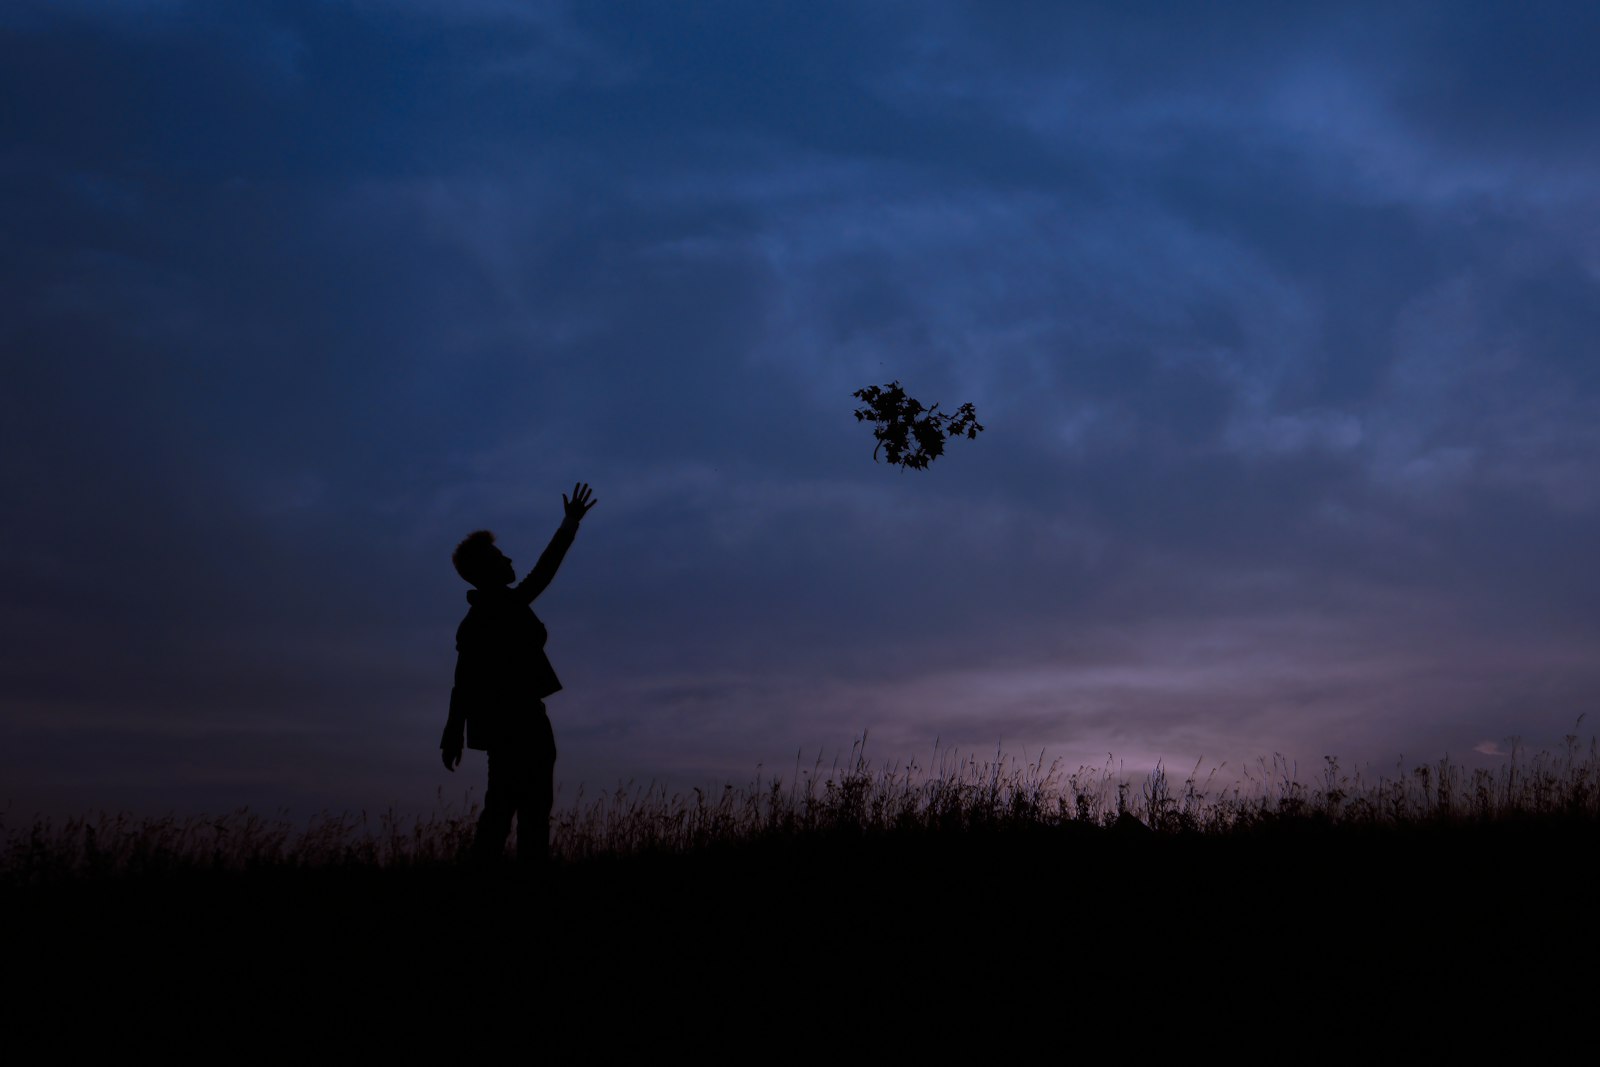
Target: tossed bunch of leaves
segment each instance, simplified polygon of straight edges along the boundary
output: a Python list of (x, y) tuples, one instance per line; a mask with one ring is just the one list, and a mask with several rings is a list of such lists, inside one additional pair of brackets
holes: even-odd
[(917, 400), (907, 395), (899, 380), (881, 386), (871, 386), (855, 391), (852, 395), (867, 405), (854, 411), (857, 421), (875, 421), (874, 435), (877, 441), (873, 455), (876, 462), (880, 450), (884, 451), (890, 464), (898, 464), (904, 469), (926, 469), (931, 460), (942, 455), (946, 438), (974, 438), (985, 428), (977, 422), (972, 403), (961, 404), (954, 415), (938, 413), (938, 403), (926, 408)]

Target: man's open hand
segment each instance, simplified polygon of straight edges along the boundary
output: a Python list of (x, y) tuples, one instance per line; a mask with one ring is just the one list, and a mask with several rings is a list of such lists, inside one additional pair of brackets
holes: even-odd
[(459, 746), (452, 748), (442, 748), (441, 753), (443, 762), (446, 769), (453, 772), (459, 764), (462, 757), (462, 750)]
[(592, 492), (590, 486), (586, 483), (575, 483), (571, 500), (563, 493), (565, 519), (575, 524), (580, 522), (588, 510), (597, 502), (592, 499)]

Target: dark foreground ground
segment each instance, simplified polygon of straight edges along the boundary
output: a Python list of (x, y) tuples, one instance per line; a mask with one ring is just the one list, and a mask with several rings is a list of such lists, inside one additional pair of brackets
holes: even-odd
[(1053, 1049), (1052, 1059), (1190, 1049), (1199, 1057), (1335, 1060), (1427, 1056), (1514, 1039), (1531, 1055), (1545, 1034), (1592, 1033), (1600, 968), (1594, 824), (1546, 822), (1460, 828), (1264, 832), (1220, 837), (1089, 830), (797, 839), (686, 856), (594, 861), (535, 874), (458, 868), (289, 870), (81, 879), (5, 890), (7, 1048), (39, 1044), (55, 1063), (113, 1051), (239, 1059), (396, 1054), (409, 1061), (510, 1055), (600, 1062), (686, 1053), (706, 1062), (919, 1054), (1010, 1059), (1028, 1049)]

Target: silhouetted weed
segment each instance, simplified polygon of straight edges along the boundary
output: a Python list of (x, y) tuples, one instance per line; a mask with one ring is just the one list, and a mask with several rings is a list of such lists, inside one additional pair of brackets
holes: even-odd
[[(749, 786), (671, 793), (658, 786), (624, 786), (592, 798), (580, 794), (552, 817), (552, 853), (557, 867), (641, 857), (825, 851), (864, 855), (881, 848), (950, 849), (965, 841), (1003, 839), (1042, 848), (1107, 831), (1212, 840), (1314, 834), (1366, 839), (1375, 834), (1516, 827), (1600, 827), (1600, 749), (1569, 734), (1560, 751), (1527, 757), (1519, 744), (1499, 768), (1468, 771), (1447, 759), (1374, 777), (1346, 772), (1329, 756), (1317, 783), (1303, 784), (1285, 758), (1262, 759), (1231, 784), (1218, 785), (1220, 767), (1201, 778), (1199, 766), (1177, 785), (1160, 764), (1137, 783), (1119, 775), (1112, 764), (1065, 773), (1059, 763), (983, 760), (936, 748), (933, 767), (908, 762), (875, 767), (866, 760), (864, 736), (844, 763), (799, 765), (789, 778), (758, 776)], [(442, 801), (430, 816), (322, 814), (298, 825), (283, 813), (269, 819), (243, 809), (225, 815), (136, 819), (121, 813), (14, 824), (0, 814), (0, 884), (23, 885), (203, 872), (398, 870), (453, 866), (466, 854), (477, 814), (476, 805), (451, 806)]]

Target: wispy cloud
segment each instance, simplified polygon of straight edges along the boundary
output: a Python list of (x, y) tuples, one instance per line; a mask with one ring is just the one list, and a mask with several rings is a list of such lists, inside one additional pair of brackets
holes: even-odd
[[(561, 491), (583, 478), (601, 501), (547, 599), (565, 779), (739, 773), (872, 734), (883, 753), (1002, 743), (1089, 760), (1405, 754), (1502, 753), (1480, 737), (1555, 737), (1596, 693), (1596, 336), (1600, 255), (1588, 129), (1596, 26), (1586, 14), (1523, 21), (1474, 4), (1451, 10), (1000, 9), (981, 5), (663, 8), (397, 1), (242, 9), (179, 4), (8, 6), (0, 94), (23, 102), (0, 158), (0, 282), (13, 297), (0, 336), (14, 363), (0, 402), (5, 739), (4, 779), (38, 798), (115, 782), (132, 797), (165, 775), (185, 799), (269, 794), (275, 762), (295, 803), (352, 804), (351, 786), (429, 800), (437, 783), (416, 769), (436, 738), (463, 600), (448, 551), (467, 529), (490, 525), (524, 566), (554, 530)], [(975, 402), (988, 430), (916, 475), (876, 465), (849, 393), (897, 378), (927, 402)], [(150, 775), (115, 772), (124, 753), (149, 758)]]

